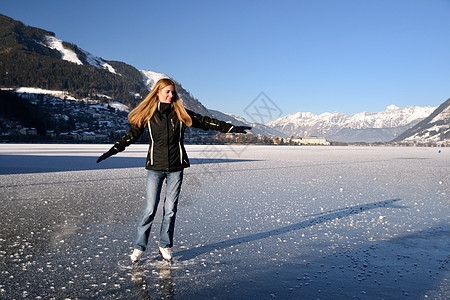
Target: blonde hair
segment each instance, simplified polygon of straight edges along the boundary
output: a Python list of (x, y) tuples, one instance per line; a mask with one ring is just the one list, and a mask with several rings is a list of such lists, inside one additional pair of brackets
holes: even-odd
[(134, 126), (140, 128), (148, 122), (153, 116), (157, 108), (159, 100), (157, 96), (160, 90), (164, 89), (166, 86), (171, 85), (174, 87), (175, 91), (174, 99), (172, 101), (174, 108), (179, 120), (188, 126), (192, 126), (192, 120), (183, 105), (181, 100), (178, 96), (175, 83), (170, 79), (164, 78), (159, 80), (155, 85), (151, 91), (141, 103), (129, 113), (128, 118), (129, 122)]

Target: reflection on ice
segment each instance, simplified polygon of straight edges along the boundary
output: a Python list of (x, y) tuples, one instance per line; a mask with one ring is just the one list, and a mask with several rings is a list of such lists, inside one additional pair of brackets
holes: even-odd
[[(147, 277), (145, 274), (144, 267), (137, 265), (132, 268), (131, 273), (131, 277), (134, 284), (134, 287), (136, 299), (143, 300), (154, 298), (154, 295), (157, 294), (153, 289), (159, 290), (160, 299), (173, 299), (174, 295), (174, 288), (171, 276), (171, 270), (170, 266), (162, 266), (156, 271), (151, 273), (151, 276)], [(152, 282), (156, 277), (157, 281), (153, 283)]]

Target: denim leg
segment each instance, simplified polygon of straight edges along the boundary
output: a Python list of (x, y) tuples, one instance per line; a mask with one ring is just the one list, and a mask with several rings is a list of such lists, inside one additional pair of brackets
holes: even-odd
[(150, 233), (153, 222), (157, 209), (160, 198), (160, 195), (165, 176), (165, 172), (159, 171), (148, 170), (146, 186), (146, 207), (142, 218), (137, 227), (137, 235), (136, 240), (134, 244), (134, 248), (145, 251), (147, 246)]
[(164, 201), (163, 219), (162, 221), (160, 233), (160, 239), (159, 246), (165, 248), (171, 248), (173, 245), (173, 239), (175, 222), (178, 202), (179, 197), (180, 193), (183, 176), (183, 170), (179, 171), (173, 172), (167, 172), (166, 183), (166, 195)]

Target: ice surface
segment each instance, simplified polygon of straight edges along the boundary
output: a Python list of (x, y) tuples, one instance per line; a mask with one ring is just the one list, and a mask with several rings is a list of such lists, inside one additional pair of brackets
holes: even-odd
[(0, 298), (74, 299), (81, 298), (132, 299), (166, 298), (185, 299), (337, 299), (446, 299), (450, 298), (449, 277), (449, 195), (450, 151), (445, 148), (230, 146), (186, 146), (193, 166), (186, 170), (175, 232), (174, 260), (171, 264), (161, 261), (157, 252), (157, 239), (161, 220), (160, 211), (153, 228), (148, 251), (139, 265), (131, 267), (129, 261), (137, 221), (140, 217), (144, 203), (146, 145), (132, 145), (125, 151), (99, 164), (94, 163), (97, 157), (112, 145), (36, 145), (0, 144), (0, 192), (3, 211), (0, 223)]

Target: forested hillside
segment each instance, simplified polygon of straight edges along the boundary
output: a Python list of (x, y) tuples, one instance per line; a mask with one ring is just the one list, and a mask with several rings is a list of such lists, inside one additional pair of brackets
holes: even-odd
[[(23, 86), (38, 87), (45, 89), (67, 91), (77, 98), (89, 97), (95, 99), (102, 95), (106, 95), (130, 107), (134, 107), (141, 99), (135, 95), (146, 95), (148, 91), (145, 86), (140, 72), (133, 67), (121, 62), (107, 61), (117, 69), (117, 74), (112, 73), (105, 69), (99, 68), (88, 64), (78, 65), (61, 59), (61, 55), (58, 51), (45, 46), (47, 36), (54, 36), (54, 33), (25, 25), (6, 16), (0, 14), (0, 75), (0, 87), (14, 88)], [(86, 55), (75, 44), (64, 43), (64, 46), (70, 48), (77, 53), (81, 61), (86, 60)]]

